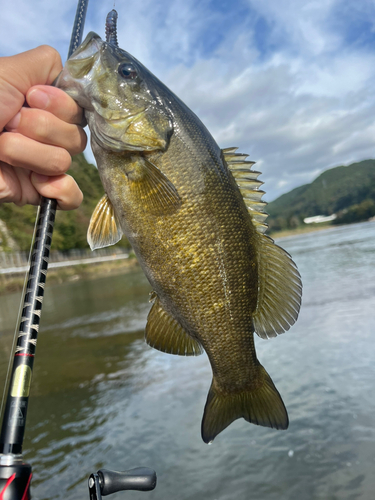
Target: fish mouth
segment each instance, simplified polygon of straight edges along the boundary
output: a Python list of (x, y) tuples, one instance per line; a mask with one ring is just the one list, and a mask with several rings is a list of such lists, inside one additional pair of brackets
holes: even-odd
[(100, 46), (104, 43), (103, 42), (100, 36), (94, 32), (89, 32), (85, 39), (79, 47), (74, 51), (69, 60), (73, 60), (82, 59), (94, 54), (100, 50)]
[(103, 42), (99, 36), (95, 32), (90, 32), (82, 43), (72, 55), (67, 62), (66, 65), (71, 76), (76, 79), (80, 79), (86, 76), (92, 69), (98, 58), (100, 48)]
[(76, 100), (81, 107), (87, 110), (93, 110), (93, 107), (84, 90), (90, 82), (90, 73), (97, 64), (100, 59), (100, 50), (103, 43), (99, 35), (91, 31), (87, 36), (84, 41), (73, 53), (66, 63), (63, 69), (54, 82), (54, 86), (63, 90), (75, 100)]

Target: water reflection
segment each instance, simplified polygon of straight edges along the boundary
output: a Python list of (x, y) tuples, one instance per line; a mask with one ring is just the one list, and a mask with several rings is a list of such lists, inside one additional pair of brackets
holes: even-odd
[[(37, 355), (24, 455), (34, 466), (33, 498), (41, 499), (87, 499), (86, 477), (99, 466), (121, 470), (142, 465), (155, 468), (158, 473), (158, 486), (154, 492), (118, 494), (112, 498), (153, 499), (245, 500), (252, 498), (266, 500), (368, 499), (372, 499), (375, 433), (373, 425), (375, 365), (375, 350), (373, 340), (375, 281), (375, 224), (368, 223), (285, 239), (282, 243), (296, 261), (303, 277), (304, 293), (301, 315), (292, 331), (270, 341), (256, 340), (259, 358), (270, 373), (288, 408), (291, 424), (287, 432), (278, 432), (237, 421), (226, 430), (208, 447), (200, 439), (200, 422), (211, 377), (210, 367), (206, 355), (193, 359), (166, 355), (149, 348), (143, 341), (143, 329), (147, 318), (149, 286), (140, 272), (92, 281), (71, 283), (50, 288), (47, 292)], [(11, 330), (9, 325), (0, 339), (1, 352), (6, 351)], [(6, 297), (6, 308), (10, 307), (12, 297)], [(0, 367), (2, 378), (5, 366), (3, 357)], [(2, 325), (8, 325), (9, 319), (3, 317)]]

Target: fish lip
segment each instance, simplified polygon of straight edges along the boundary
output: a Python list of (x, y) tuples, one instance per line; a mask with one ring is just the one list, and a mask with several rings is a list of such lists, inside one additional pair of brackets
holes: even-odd
[(96, 53), (100, 51), (100, 48), (103, 43), (101, 37), (94, 32), (90, 32), (80, 46), (74, 51), (69, 60), (76, 60), (83, 59)]
[(63, 81), (70, 77), (78, 81), (88, 74), (96, 64), (98, 60), (101, 46), (103, 45), (101, 38), (95, 32), (90, 32), (87, 36), (84, 41), (73, 53), (67, 61), (62, 71), (54, 83), (58, 86), (64, 85)]

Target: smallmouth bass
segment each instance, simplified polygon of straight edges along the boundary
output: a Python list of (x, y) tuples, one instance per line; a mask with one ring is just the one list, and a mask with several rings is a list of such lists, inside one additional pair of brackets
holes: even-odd
[(265, 339), (287, 331), (296, 320), (300, 307), (302, 287), (299, 273), (289, 254), (264, 234), (266, 215), (257, 172), (251, 169), (253, 163), (233, 148), (221, 150), (200, 120), (190, 109), (136, 59), (118, 47), (115, 26), (116, 15), (113, 10), (107, 19), (107, 42), (92, 31), (67, 62), (57, 81), (57, 86), (67, 92), (84, 110), (91, 133), (91, 144), (105, 192), (93, 213), (87, 238), (92, 249), (115, 244), (125, 233), (153, 289), (153, 303), (148, 318), (145, 335), (147, 344), (163, 352), (180, 355), (197, 355), (206, 350), (212, 369), (213, 377), (202, 420), (202, 438), (208, 444), (232, 422), (241, 417), (255, 424), (281, 429), (288, 428), (288, 416), (283, 402), (269, 375), (257, 359), (254, 343), (254, 332)]

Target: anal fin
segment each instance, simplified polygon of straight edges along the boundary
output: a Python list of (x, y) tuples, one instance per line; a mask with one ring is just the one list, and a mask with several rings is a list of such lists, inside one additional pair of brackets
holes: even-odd
[(157, 295), (155, 301), (149, 313), (145, 334), (145, 339), (148, 345), (162, 352), (178, 355), (189, 356), (199, 355), (203, 353), (203, 349), (199, 342), (191, 337), (184, 329), (171, 315), (166, 312), (160, 302)]

